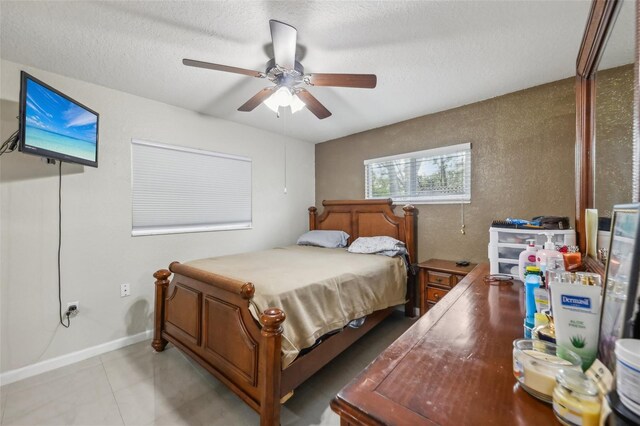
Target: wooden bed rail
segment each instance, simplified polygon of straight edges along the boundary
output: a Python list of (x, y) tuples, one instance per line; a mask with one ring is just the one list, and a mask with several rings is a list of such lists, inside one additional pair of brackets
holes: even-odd
[(245, 299), (250, 299), (254, 296), (255, 289), (253, 284), (249, 282), (244, 282), (220, 275), (195, 268), (176, 262), (172, 262), (169, 267), (171, 272), (203, 282), (213, 285), (221, 289), (232, 293), (241, 295)]

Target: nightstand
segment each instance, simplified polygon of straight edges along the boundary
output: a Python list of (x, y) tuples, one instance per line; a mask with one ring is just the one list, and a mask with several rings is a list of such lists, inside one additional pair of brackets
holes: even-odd
[(472, 263), (465, 267), (457, 266), (455, 261), (451, 261), (436, 259), (432, 259), (418, 264), (419, 270), (419, 294), (420, 316), (422, 316), (427, 310), (441, 299), (460, 281), (472, 270), (476, 267), (476, 264)]

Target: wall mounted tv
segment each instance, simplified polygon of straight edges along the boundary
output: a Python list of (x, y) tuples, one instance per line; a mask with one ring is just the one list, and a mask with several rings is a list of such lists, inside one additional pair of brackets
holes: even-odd
[(98, 167), (98, 128), (99, 114), (32, 76), (22, 70), (21, 75), (20, 108), (20, 137), (19, 148), (22, 152), (41, 156), (66, 162), (77, 163), (93, 167)]

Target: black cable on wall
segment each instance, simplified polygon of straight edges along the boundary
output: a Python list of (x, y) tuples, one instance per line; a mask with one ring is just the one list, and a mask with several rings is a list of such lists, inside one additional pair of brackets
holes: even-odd
[(59, 161), (58, 198), (58, 240), (57, 263), (58, 285), (59, 313), (59, 318), (60, 324), (66, 328), (70, 328), (70, 313), (68, 310), (66, 313), (67, 324), (65, 324), (63, 318), (61, 294), (61, 244), (62, 222), (62, 161)]

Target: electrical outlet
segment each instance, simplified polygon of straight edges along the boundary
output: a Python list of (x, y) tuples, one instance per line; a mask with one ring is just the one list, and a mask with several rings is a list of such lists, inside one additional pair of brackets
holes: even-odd
[(121, 289), (120, 287), (121, 293), (120, 291), (121, 297), (125, 297), (130, 296), (130, 284), (126, 283), (122, 284), (121, 285)]
[[(73, 302), (68, 302), (67, 305), (67, 312), (70, 312), (70, 317), (73, 317), (79, 314), (79, 301), (75, 301)], [(75, 309), (72, 309), (72, 307), (75, 307)]]

